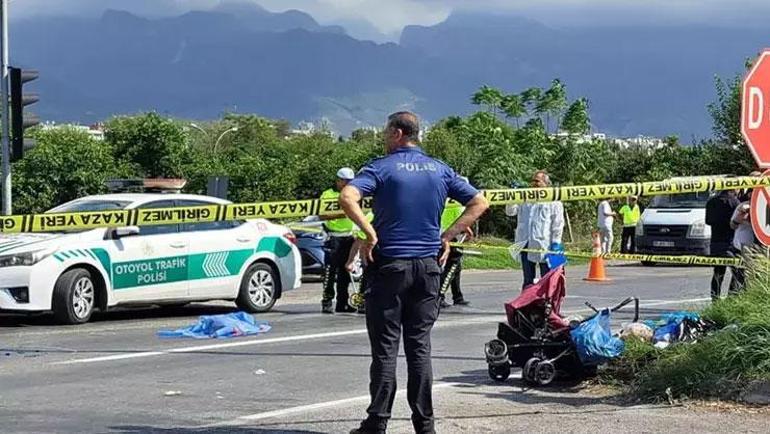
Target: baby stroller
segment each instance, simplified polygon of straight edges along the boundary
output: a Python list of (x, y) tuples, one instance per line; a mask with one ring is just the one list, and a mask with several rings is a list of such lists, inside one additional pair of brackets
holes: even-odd
[[(561, 305), (566, 294), (564, 266), (560, 266), (552, 270), (536, 283), (526, 287), (518, 297), (505, 305), (508, 323), (499, 323), (497, 337), (485, 344), (485, 352), (489, 375), (494, 380), (500, 382), (506, 381), (510, 374), (512, 367), (522, 367), (522, 379), (529, 384), (548, 385), (557, 378), (568, 379), (577, 379), (595, 375), (596, 367), (582, 364), (570, 335), (570, 329), (594, 317), (599, 311), (586, 301), (586, 305), (594, 311), (593, 315), (580, 321), (567, 322), (560, 314)], [(637, 298), (630, 297), (609, 310), (614, 312), (634, 301), (636, 309), (634, 321), (638, 321), (639, 303)]]

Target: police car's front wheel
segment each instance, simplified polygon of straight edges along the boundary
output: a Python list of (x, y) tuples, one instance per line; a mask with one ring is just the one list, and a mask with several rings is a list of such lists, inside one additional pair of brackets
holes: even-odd
[(68, 271), (61, 275), (54, 286), (52, 305), (54, 316), (58, 322), (69, 325), (86, 323), (90, 318), (94, 309), (96, 297), (96, 286), (89, 271), (81, 268), (77, 268)]
[(276, 292), (279, 282), (278, 277), (272, 267), (264, 263), (255, 263), (248, 268), (245, 273), (239, 290), (239, 294), (236, 303), (241, 309), (250, 313), (268, 312), (276, 302)]

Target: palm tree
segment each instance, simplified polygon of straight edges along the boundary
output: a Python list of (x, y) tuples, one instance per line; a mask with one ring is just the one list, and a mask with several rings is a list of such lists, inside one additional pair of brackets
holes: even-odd
[(557, 121), (557, 127), (559, 124), (559, 120), (563, 111), (567, 106), (566, 89), (562, 82), (558, 79), (554, 79), (551, 84), (551, 87), (544, 92), (537, 101), (536, 108), (536, 113), (545, 115), (545, 125), (547, 130), (550, 123), (550, 116), (553, 116)]
[(515, 119), (516, 127), (519, 128), (519, 123), (520, 117), (527, 113), (523, 99), (520, 95), (512, 94), (509, 95), (505, 95), (502, 99), (500, 106), (501, 105), (502, 110), (506, 117)]
[(500, 107), (503, 97), (502, 93), (498, 89), (485, 85), (484, 85), (471, 97), (471, 102), (476, 105), (481, 105), (486, 106), (487, 110), (496, 115), (497, 111)]
[(532, 113), (539, 115), (536, 109), (537, 103), (541, 97), (542, 89), (536, 87), (532, 87), (525, 90), (519, 94), (521, 100), (525, 110), (525, 114), (531, 116)]

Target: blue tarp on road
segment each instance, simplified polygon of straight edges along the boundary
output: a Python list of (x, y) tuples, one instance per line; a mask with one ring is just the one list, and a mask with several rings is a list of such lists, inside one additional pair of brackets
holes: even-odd
[(204, 316), (200, 317), (198, 323), (191, 326), (175, 330), (162, 330), (157, 333), (160, 338), (193, 338), (197, 339), (220, 338), (225, 338), (252, 335), (268, 332), (272, 328), (267, 322), (261, 321), (257, 321), (249, 314), (243, 311), (228, 314)]

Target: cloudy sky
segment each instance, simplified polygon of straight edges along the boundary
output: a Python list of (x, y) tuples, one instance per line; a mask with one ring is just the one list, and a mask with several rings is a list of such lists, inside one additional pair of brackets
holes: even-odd
[[(442, 21), (454, 10), (472, 10), (493, 13), (522, 15), (556, 26), (626, 24), (658, 24), (673, 25), (691, 23), (709, 23), (720, 26), (734, 26), (739, 25), (756, 26), (765, 25), (770, 12), (770, 0), (386, 0), (236, 0), (246, 2), (255, 2), (272, 11), (298, 9), (310, 13), (322, 24), (343, 23), (371, 26), (390, 38), (396, 38), (404, 26), (411, 24), (431, 25)], [(193, 9), (209, 9), (222, 0), (10, 0), (11, 17), (19, 18), (39, 14), (66, 14), (75, 15), (98, 14), (107, 8), (122, 9), (145, 15), (165, 15), (181, 13)]]

